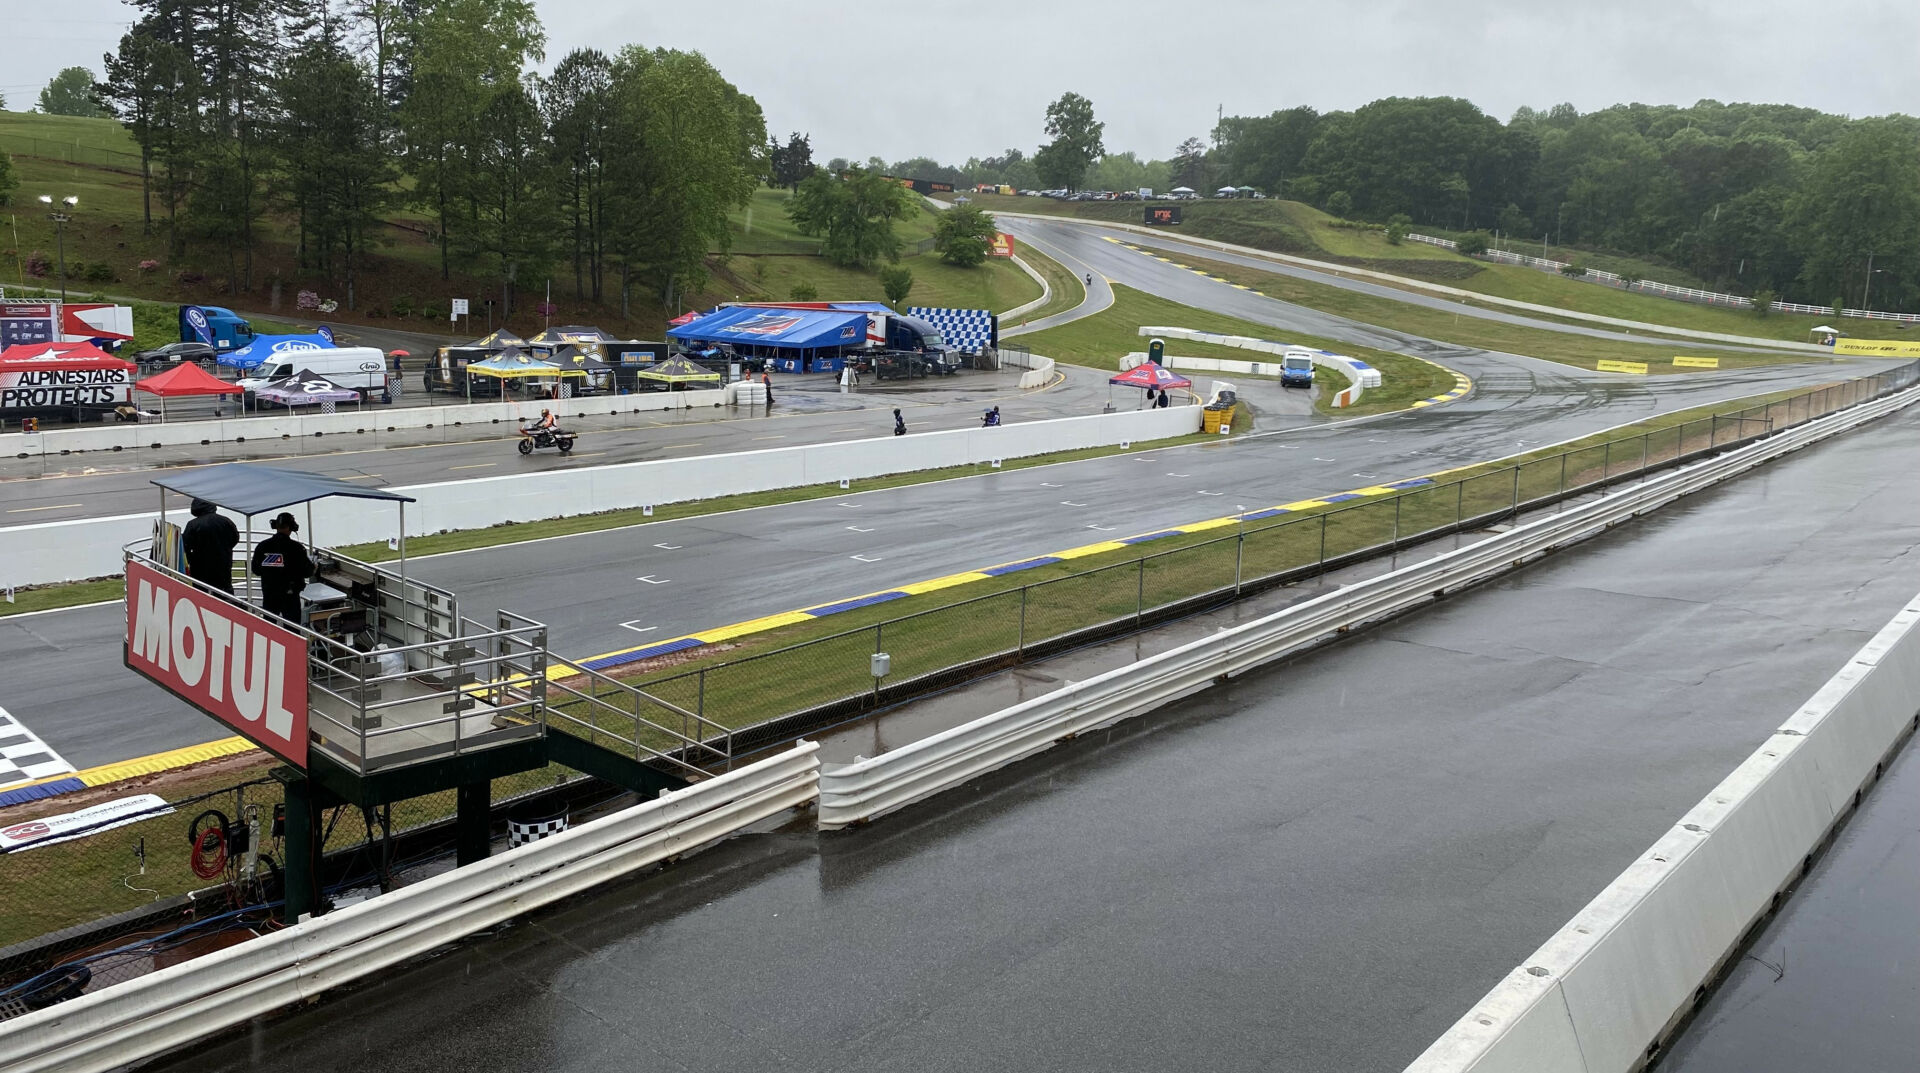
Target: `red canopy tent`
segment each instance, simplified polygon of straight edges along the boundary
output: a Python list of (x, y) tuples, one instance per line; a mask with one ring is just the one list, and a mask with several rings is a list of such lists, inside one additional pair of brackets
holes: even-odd
[(160, 396), (162, 400), (162, 419), (165, 420), (165, 399), (170, 397), (223, 395), (236, 394), (240, 390), (237, 385), (221, 380), (194, 363), (182, 363), (167, 371), (138, 382), (134, 385), (140, 391)]
[(696, 311), (689, 311), (669, 321), (668, 324), (671, 327), (678, 327), (690, 323), (704, 315), (703, 313)]
[(1191, 387), (1191, 381), (1172, 372), (1153, 362), (1147, 362), (1127, 372), (1111, 378), (1109, 383), (1165, 390), (1169, 388)]
[(133, 363), (116, 358), (89, 343), (52, 342), (13, 345), (0, 352), (0, 373), (63, 371), (113, 370), (132, 372), (138, 368)]

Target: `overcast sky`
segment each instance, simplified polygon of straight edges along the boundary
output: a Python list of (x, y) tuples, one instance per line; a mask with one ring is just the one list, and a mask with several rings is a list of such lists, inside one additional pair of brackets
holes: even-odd
[[(1823, 4), (1766, 0), (1350, 0), (1274, 0), (914, 3), (897, 0), (707, 0), (536, 0), (549, 37), (547, 66), (574, 47), (662, 46), (703, 51), (729, 79), (760, 101), (772, 133), (811, 132), (815, 159), (928, 156), (954, 163), (1016, 147), (1029, 152), (1041, 141), (1044, 107), (1063, 92), (1077, 91), (1093, 100), (1109, 149), (1165, 158), (1183, 137), (1207, 135), (1219, 105), (1229, 114), (1260, 114), (1304, 103), (1327, 112), (1386, 96), (1464, 96), (1504, 121), (1516, 107), (1570, 101), (1584, 112), (1622, 101), (1687, 104), (1701, 98), (1788, 103), (1856, 116), (1920, 110), (1920, 4), (1909, 0), (1830, 0)], [(15, 111), (32, 107), (40, 88), (59, 68), (80, 63), (96, 72), (131, 18), (120, 0), (7, 0), (0, 92)]]

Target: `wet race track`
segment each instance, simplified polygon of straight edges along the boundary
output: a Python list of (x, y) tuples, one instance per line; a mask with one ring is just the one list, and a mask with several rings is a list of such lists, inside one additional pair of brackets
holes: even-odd
[(1242, 678), (1164, 711), (1088, 737), (859, 831), (821, 837), (802, 827), (739, 838), (677, 866), (584, 897), (301, 1012), (269, 1020), (162, 1069), (597, 1070), (615, 1065), (662, 1069), (1398, 1070), (1719, 780), (1920, 588), (1919, 412), (1910, 411), (1797, 454), (1505, 578), (1305, 658)]

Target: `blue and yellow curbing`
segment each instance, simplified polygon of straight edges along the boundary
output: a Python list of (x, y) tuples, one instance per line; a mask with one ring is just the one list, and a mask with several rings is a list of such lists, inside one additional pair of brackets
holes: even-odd
[(22, 804), (82, 789), (115, 783), (145, 775), (156, 774), (223, 757), (251, 751), (257, 748), (244, 737), (231, 737), (204, 744), (181, 748), (130, 760), (94, 767), (17, 786), (0, 793), (0, 807)]

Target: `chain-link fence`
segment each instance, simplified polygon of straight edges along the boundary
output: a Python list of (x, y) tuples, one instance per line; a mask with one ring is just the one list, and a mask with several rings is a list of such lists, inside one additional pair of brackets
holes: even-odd
[(141, 158), (138, 154), (82, 144), (76, 140), (57, 139), (17, 133), (0, 133), (0, 149), (12, 155), (30, 156), (127, 172), (136, 175), (142, 174)]
[[(1312, 512), (1255, 511), (1199, 535), (1168, 534), (1164, 539), (1193, 541), (1182, 546), (1004, 590), (747, 657), (674, 672), (634, 676), (630, 684), (729, 732), (734, 750), (755, 748), (992, 670), (1111, 636), (1442, 535), (1492, 525), (1528, 509), (1761, 437), (1920, 382), (1920, 363), (1883, 373), (1597, 443), (1546, 452), (1441, 483), (1412, 483), (1388, 495)], [(873, 657), (883, 652), (890, 658), (884, 676), (874, 676)]]
[[(4, 810), (0, 824), (11, 840), (0, 857), (0, 1020), (62, 1000), (87, 988), (129, 979), (276, 927), (283, 849), (282, 785), (269, 777), (154, 800), (119, 798), (136, 806), (29, 841), (41, 817), (69, 809), (56, 799)], [(323, 878), (329, 898), (389, 890), (452, 854), (456, 791), (450, 790), (370, 809), (342, 805), (325, 811)], [(491, 791), (496, 817), (537, 795), (559, 792), (573, 798), (609, 797), (619, 790), (556, 766), (495, 780)]]

